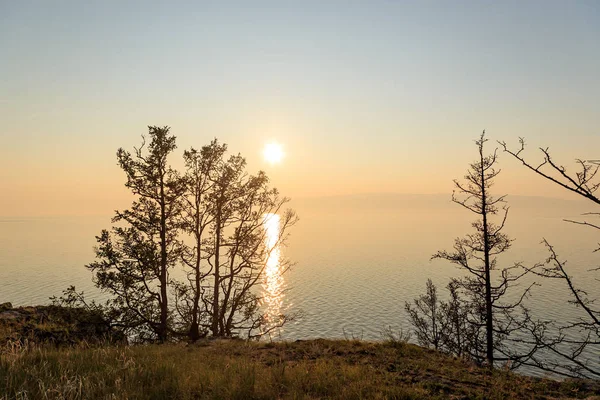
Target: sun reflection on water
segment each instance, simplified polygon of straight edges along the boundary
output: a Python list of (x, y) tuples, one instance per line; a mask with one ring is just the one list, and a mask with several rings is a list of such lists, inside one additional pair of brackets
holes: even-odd
[(263, 298), (263, 304), (266, 310), (266, 315), (269, 322), (275, 322), (278, 317), (281, 313), (283, 298), (283, 280), (280, 261), (280, 248), (279, 243), (280, 237), (280, 217), (278, 214), (270, 213), (263, 216), (263, 222), (266, 235), (266, 245), (267, 255), (265, 271), (265, 278), (263, 284), (264, 293)]

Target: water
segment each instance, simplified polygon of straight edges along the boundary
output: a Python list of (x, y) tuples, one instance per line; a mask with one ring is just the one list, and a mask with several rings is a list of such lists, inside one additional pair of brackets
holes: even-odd
[[(333, 338), (358, 337), (367, 340), (379, 340), (383, 329), (389, 326), (394, 330), (411, 329), (404, 310), (404, 303), (423, 293), (426, 279), (430, 278), (442, 288), (451, 276), (461, 274), (457, 268), (443, 261), (430, 261), (431, 255), (441, 249), (451, 250), (454, 238), (469, 232), (472, 216), (459, 206), (452, 204), (446, 196), (381, 196), (358, 196), (295, 201), (292, 205), (300, 215), (300, 222), (292, 228), (288, 246), (272, 252), (262, 290), (267, 294), (269, 310), (275, 315), (281, 311), (302, 316), (278, 331), (277, 336), (286, 339)], [(84, 265), (94, 260), (95, 235), (110, 225), (110, 216), (92, 217), (40, 218), (0, 218), (0, 302), (9, 301), (16, 305), (30, 305), (47, 303), (50, 296), (60, 295), (62, 290), (73, 284), (96, 299), (101, 297)], [(563, 222), (563, 218), (577, 218), (582, 212), (594, 210), (579, 202), (517, 197), (510, 199), (512, 207), (505, 232), (516, 239), (511, 250), (499, 260), (507, 265), (520, 260), (528, 265), (543, 260), (547, 254), (540, 242), (543, 236), (556, 246), (561, 258), (569, 260), (567, 266), (576, 283), (587, 289), (594, 289), (594, 283), (588, 270), (599, 265), (599, 254), (591, 251), (597, 247), (597, 231)], [(541, 287), (535, 287), (530, 307), (543, 318), (566, 320), (573, 317), (573, 307), (566, 304), (567, 294), (560, 282), (543, 281)], [(278, 273), (278, 257), (288, 258), (297, 264), (282, 276)], [(279, 220), (276, 216), (265, 221), (270, 240), (278, 229)]]
[(270, 213), (264, 216), (263, 222), (266, 233), (266, 238), (267, 256), (264, 281), (262, 285), (263, 299), (263, 304), (266, 309), (267, 320), (270, 323), (276, 320), (278, 316), (282, 313), (283, 303), (285, 295), (284, 290), (285, 287), (284, 274), (281, 270), (281, 248), (278, 244), (280, 241), (280, 218), (278, 214)]

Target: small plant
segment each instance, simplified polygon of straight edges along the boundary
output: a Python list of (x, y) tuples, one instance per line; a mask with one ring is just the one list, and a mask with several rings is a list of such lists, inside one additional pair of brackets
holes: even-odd
[(342, 330), (345, 340), (350, 341), (362, 341), (364, 336), (364, 332), (361, 328), (360, 334), (358, 334), (353, 332), (347, 333), (344, 328)]
[(405, 344), (409, 343), (412, 336), (409, 331), (405, 331), (401, 328), (395, 332), (391, 326), (387, 327), (383, 328), (381, 332), (381, 336), (384, 341), (394, 345)]

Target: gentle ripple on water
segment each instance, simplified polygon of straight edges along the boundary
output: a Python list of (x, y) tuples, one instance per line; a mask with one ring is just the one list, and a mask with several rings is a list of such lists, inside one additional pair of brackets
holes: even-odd
[[(279, 284), (286, 290), (283, 298), (278, 300), (278, 307), (287, 312), (302, 312), (302, 317), (280, 330), (280, 338), (291, 339), (360, 337), (367, 340), (379, 340), (383, 329), (389, 326), (395, 330), (410, 328), (403, 304), (423, 293), (426, 279), (430, 277), (441, 289), (451, 277), (460, 273), (458, 269), (445, 263), (428, 259), (436, 250), (451, 248), (453, 239), (469, 232), (470, 217), (452, 205), (438, 206), (432, 210), (412, 206), (404, 209), (376, 208), (359, 210), (340, 207), (312, 207), (301, 204), (295, 206), (301, 218), (300, 222), (293, 230), (289, 245), (281, 254), (297, 263)], [(101, 294), (93, 285), (90, 274), (83, 266), (93, 260), (94, 236), (110, 225), (110, 216), (101, 217), (37, 218), (0, 219), (0, 302), (8, 301), (22, 305), (47, 303), (50, 296), (60, 295), (62, 290), (71, 285), (85, 291), (93, 298), (100, 298)], [(547, 255), (539, 243), (543, 236), (556, 244), (561, 257), (568, 259), (570, 271), (583, 286), (590, 285), (586, 270), (598, 264), (598, 255), (591, 252), (598, 241), (580, 227), (562, 222), (562, 215), (555, 212), (545, 215), (540, 211), (519, 213), (518, 208), (508, 221), (507, 232), (516, 239), (512, 249), (500, 261), (507, 264), (517, 261), (531, 263), (542, 260)], [(566, 304), (566, 291), (545, 281), (543, 286), (535, 289), (532, 308), (547, 318), (565, 320), (572, 317), (572, 307)]]

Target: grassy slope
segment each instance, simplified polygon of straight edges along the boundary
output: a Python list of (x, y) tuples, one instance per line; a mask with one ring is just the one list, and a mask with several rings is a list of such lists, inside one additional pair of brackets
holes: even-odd
[(240, 341), (213, 341), (192, 345), (156, 345), (129, 347), (72, 348), (23, 350), (6, 348), (0, 356), (0, 398), (61, 399), (93, 398), (140, 399), (260, 399), (283, 398), (297, 399), (330, 398), (350, 399), (369, 398), (425, 399), (434, 398), (553, 398), (588, 397), (599, 391), (580, 381), (557, 382), (530, 378), (502, 371), (488, 372), (462, 361), (413, 345), (398, 343), (374, 343), (351, 341), (314, 340), (310, 341), (275, 343), (248, 343)]

